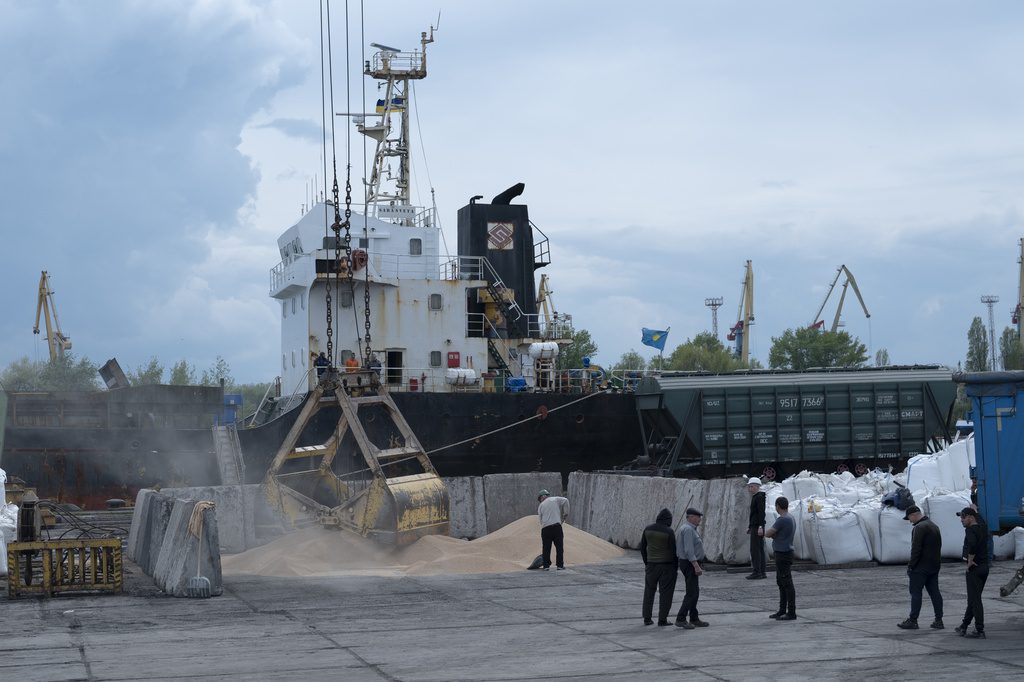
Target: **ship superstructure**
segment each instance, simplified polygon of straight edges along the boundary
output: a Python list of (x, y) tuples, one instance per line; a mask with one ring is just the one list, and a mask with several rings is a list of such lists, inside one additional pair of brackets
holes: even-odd
[[(410, 81), (426, 78), (426, 46), (433, 41), (433, 32), (421, 34), (421, 49), (410, 53), (384, 47), (365, 64), (365, 74), (381, 82), (375, 112), (353, 116), (355, 129), (377, 142), (363, 205), (354, 201), (351, 221), (351, 257), (341, 250), (330, 227), (335, 211), (332, 201), (318, 202), (278, 238), (281, 261), (270, 271), (270, 295), (280, 302), (282, 319), (280, 372), (283, 395), (309, 392), (317, 381), (316, 358), (327, 349), (327, 293), (330, 301), (333, 337), (331, 365), (342, 368), (350, 358), (379, 370), (390, 390), (424, 391), (535, 390), (555, 387), (554, 358), (573, 333), (570, 315), (540, 314), (537, 309), (535, 271), (551, 262), (547, 237), (530, 221), (526, 205), (510, 203), (524, 190), (520, 183), (486, 203), (473, 199), (458, 212), (458, 256), (443, 255), (441, 233), (434, 208), (413, 206), (409, 192), (409, 137)], [(369, 354), (363, 344), (368, 321), (372, 334)]]

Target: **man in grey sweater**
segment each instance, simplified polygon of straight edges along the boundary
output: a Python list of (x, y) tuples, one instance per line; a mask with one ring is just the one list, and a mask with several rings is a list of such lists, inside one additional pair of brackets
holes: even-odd
[(702, 518), (702, 512), (694, 508), (687, 508), (685, 519), (677, 532), (676, 547), (679, 566), (685, 580), (685, 593), (681, 608), (676, 617), (676, 626), (686, 629), (709, 626), (707, 622), (700, 620), (697, 608), (699, 596), (699, 578), (703, 573), (704, 550), (701, 538), (697, 530)]
[(556, 551), (556, 564), (557, 570), (564, 570), (563, 531), (561, 523), (569, 516), (569, 502), (566, 497), (553, 496), (546, 490), (541, 490), (538, 496), (538, 515), (540, 520), (543, 558), (543, 570), (548, 571), (551, 565), (551, 548), (553, 543)]

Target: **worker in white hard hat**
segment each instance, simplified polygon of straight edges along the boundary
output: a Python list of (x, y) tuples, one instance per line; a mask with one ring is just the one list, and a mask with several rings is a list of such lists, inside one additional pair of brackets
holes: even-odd
[(752, 568), (752, 573), (746, 578), (749, 580), (766, 579), (766, 557), (763, 534), (765, 522), (765, 514), (766, 494), (761, 491), (761, 480), (757, 477), (750, 477), (747, 481), (747, 488), (751, 496), (749, 517), (747, 533), (750, 537), (750, 549)]

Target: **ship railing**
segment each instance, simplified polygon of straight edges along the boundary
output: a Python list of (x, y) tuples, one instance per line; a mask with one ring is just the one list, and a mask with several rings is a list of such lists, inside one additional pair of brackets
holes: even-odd
[(551, 263), (550, 248), (550, 242), (547, 236), (537, 225), (530, 221), (530, 225), (535, 235), (540, 235), (540, 239), (534, 238), (534, 268), (543, 267)]
[(567, 343), (571, 341), (574, 331), (571, 314), (554, 313), (550, 319), (541, 314), (526, 314), (528, 333), (528, 337), (550, 341), (561, 341)]
[(424, 60), (424, 55), (423, 51), (395, 52), (388, 50), (382, 50), (372, 56), (365, 73), (376, 78), (385, 78), (389, 75), (400, 75), (404, 74), (415, 75), (425, 73)]
[[(409, 255), (370, 253), (370, 260), (372, 270), (371, 275), (386, 279), (429, 279), (436, 276), (436, 259), (429, 254), (417, 255)], [(355, 276), (360, 279), (361, 272), (357, 272)]]
[(444, 280), (474, 280), (481, 281), (485, 280), (485, 258), (473, 256), (457, 256), (441, 264), (440, 269), (440, 278)]
[[(432, 228), (437, 226), (436, 208), (430, 207), (423, 207), (407, 205), (395, 206), (387, 204), (371, 204), (368, 208), (367, 212), (369, 216), (385, 221), (399, 221), (395, 224), (403, 226), (423, 228)], [(354, 223), (352, 227), (359, 227), (359, 233), (363, 229)], [(358, 230), (353, 230), (354, 237)]]
[(604, 389), (608, 384), (609, 377), (604, 370), (600, 368), (591, 367), (553, 370), (548, 376), (547, 381), (543, 381), (538, 377), (538, 390), (547, 390), (560, 393), (579, 394), (584, 394)]
[(385, 365), (381, 367), (381, 379), (389, 391), (396, 392), (480, 392), (485, 389), (486, 381), (483, 376), (478, 374), (476, 382), (469, 384), (449, 384), (446, 379), (448, 367), (413, 368), (409, 367), (389, 367)]
[(272, 398), (272, 394), (279, 393), (280, 389), (280, 376), (276, 376), (269, 384), (256, 409), (249, 419), (247, 426), (252, 427), (265, 422), (269, 416), (274, 410), (274, 406)]
[(626, 392), (635, 392), (644, 377), (661, 376), (661, 370), (641, 369), (625, 369), (621, 368), (612, 370), (609, 382), (613, 387)]

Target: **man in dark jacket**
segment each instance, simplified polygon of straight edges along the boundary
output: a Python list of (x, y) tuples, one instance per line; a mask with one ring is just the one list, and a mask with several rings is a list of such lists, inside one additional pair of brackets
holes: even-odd
[(676, 568), (677, 561), (675, 535), (672, 529), (672, 515), (669, 509), (661, 509), (655, 522), (644, 529), (639, 549), (645, 565), (645, 587), (642, 612), (645, 626), (653, 624), (652, 615), (655, 591), (659, 592), (659, 611), (658, 626), (670, 626), (669, 617), (677, 577)]
[(941, 562), (941, 534), (939, 529), (928, 517), (923, 515), (919, 507), (911, 504), (906, 510), (904, 519), (913, 523), (911, 555), (908, 571), (911, 599), (911, 608), (909, 617), (897, 625), (902, 629), (918, 629), (918, 618), (922, 604), (922, 590), (926, 589), (932, 602), (935, 618), (931, 625), (933, 629), (943, 629), (943, 601), (939, 591), (938, 578)]
[[(966, 578), (967, 598), (968, 603), (962, 623), (956, 630), (957, 634), (971, 638), (985, 638), (984, 617), (981, 594), (984, 588), (989, 572), (988, 527), (972, 507), (965, 507), (958, 515), (965, 530), (965, 540), (963, 550), (963, 557), (967, 562)], [(968, 632), (972, 619), (975, 625), (975, 631)]]
[(760, 490), (762, 481), (756, 477), (750, 477), (748, 481), (748, 490), (751, 495), (750, 509), (747, 532), (750, 538), (750, 548), (752, 571), (747, 580), (766, 579), (766, 561), (763, 532), (764, 534), (766, 494)]

